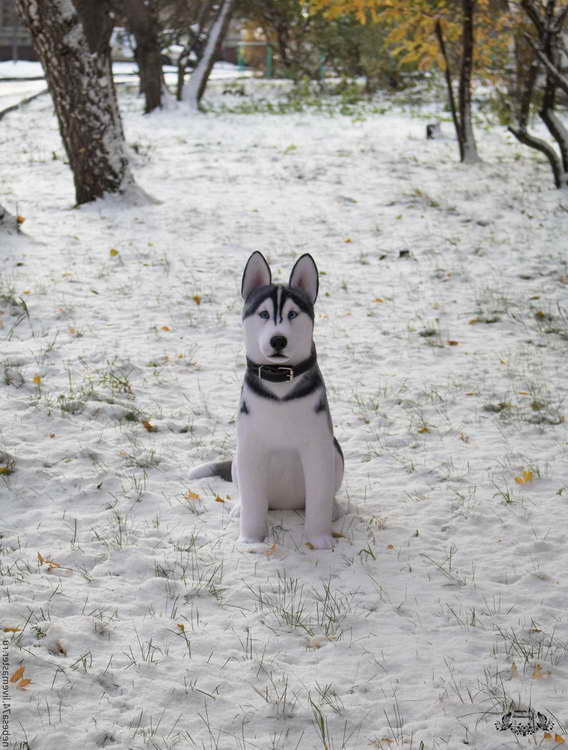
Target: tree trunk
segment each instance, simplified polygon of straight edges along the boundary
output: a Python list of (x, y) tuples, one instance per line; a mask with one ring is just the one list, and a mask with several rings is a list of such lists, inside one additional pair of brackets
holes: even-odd
[(191, 76), (186, 92), (183, 98), (189, 105), (192, 111), (197, 111), (216, 57), (228, 28), (235, 0), (222, 0), (215, 19), (211, 26), (203, 54)]
[(528, 117), (537, 78), (537, 65), (535, 60), (532, 74), (527, 77), (517, 127), (509, 127), (509, 131), (522, 143), (544, 154), (548, 160), (553, 174), (555, 186), (560, 189), (568, 189), (568, 131), (555, 113), (556, 95), (558, 87), (568, 92), (568, 80), (561, 70), (561, 40), (564, 25), (568, 17), (568, 10), (566, 6), (556, 15), (556, 0), (547, 0), (545, 7), (533, 0), (521, 0), (521, 7), (533, 25), (536, 38), (526, 37), (539, 60), (543, 63), (545, 71), (545, 84), (539, 116), (556, 142), (558, 151), (548, 142), (536, 137), (528, 132)]
[(49, 0), (17, 0), (17, 7), (32, 36), (35, 48), (42, 63), (53, 100), (64, 145), (74, 177), (77, 205), (98, 199), (108, 193), (123, 193), (135, 183), (128, 167), (123, 132), (112, 75), (109, 40), (113, 28), (107, 0)]
[(155, 0), (123, 0), (122, 9), (126, 16), (129, 29), (134, 35), (136, 44), (135, 58), (138, 65), (142, 91), (145, 97), (145, 110), (146, 114), (162, 106), (162, 69), (157, 6)]
[(460, 144), (460, 158), (462, 162), (470, 164), (479, 162), (480, 160), (475, 140), (472, 121), (472, 84), (474, 49), (474, 24), (475, 0), (463, 0), (462, 53), (459, 87), (459, 115), (461, 135)]
[(454, 84), (450, 62), (446, 47), (441, 22), (437, 21), (435, 27), (435, 32), (445, 66), (445, 76), (451, 113), (458, 142), (460, 161), (467, 164), (472, 164), (480, 162), (474, 135), (472, 120), (471, 96), (473, 69), (474, 47), (474, 22), (475, 0), (462, 0), (463, 19), (462, 24), (462, 52), (457, 105), (454, 90)]

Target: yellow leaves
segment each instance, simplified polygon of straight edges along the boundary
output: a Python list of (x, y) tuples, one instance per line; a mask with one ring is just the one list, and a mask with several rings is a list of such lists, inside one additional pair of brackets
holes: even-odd
[(162, 325), (160, 328), (160, 330), (167, 332), (171, 332), (172, 331), (172, 327), (167, 325)]
[(521, 472), (520, 476), (515, 476), (514, 479), (515, 483), (522, 485), (531, 482), (533, 479), (533, 471), (528, 470)]
[(42, 379), (40, 375), (37, 375), (33, 377), (33, 382), (35, 385), (40, 386), (42, 381)]
[(109, 252), (109, 255), (112, 257), (116, 257), (120, 254), (118, 250), (114, 248), (111, 248)]
[(4, 627), (2, 630), (3, 632), (8, 633), (14, 633), (21, 632), (21, 629), (16, 627)]
[(40, 552), (37, 553), (37, 558), (40, 565), (45, 564), (55, 568), (62, 567), (59, 563), (46, 559), (42, 556)]
[(201, 498), (199, 494), (190, 489), (184, 494), (184, 498), (193, 501), (200, 500)]
[(201, 295), (197, 294), (195, 294), (192, 298), (194, 302), (196, 305), (200, 305), (202, 300), (202, 299)]
[(541, 664), (536, 664), (534, 668), (532, 675), (531, 673), (531, 678), (537, 680), (543, 679), (547, 679), (551, 677), (551, 671), (543, 672)]
[(14, 673), (10, 676), (9, 680), (11, 683), (15, 683), (18, 689), (25, 690), (28, 685), (31, 684), (32, 680), (24, 677), (25, 668), (22, 664), (20, 667), (16, 669)]
[(73, 571), (71, 568), (67, 568), (61, 565), (60, 563), (44, 558), (39, 551), (37, 554), (37, 559), (40, 565), (46, 565), (47, 567), (46, 573), (51, 574), (56, 574), (59, 576), (69, 576), (73, 575)]

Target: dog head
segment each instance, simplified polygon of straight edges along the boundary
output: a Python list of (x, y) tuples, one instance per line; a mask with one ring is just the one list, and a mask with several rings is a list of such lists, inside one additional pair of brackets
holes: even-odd
[(243, 317), (247, 356), (258, 364), (291, 365), (298, 364), (310, 356), (313, 344), (314, 305), (318, 291), (318, 271), (312, 256), (306, 253), (299, 258), (292, 269), (288, 285), (271, 284), (271, 271), (263, 255), (257, 251), (250, 256), (243, 273), (241, 292), (244, 303)]

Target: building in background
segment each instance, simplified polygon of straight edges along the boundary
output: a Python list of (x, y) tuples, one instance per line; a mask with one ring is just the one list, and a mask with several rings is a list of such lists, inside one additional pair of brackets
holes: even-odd
[(26, 60), (37, 60), (32, 44), (30, 35), (23, 25), (16, 10), (16, 0), (0, 0), (0, 61), (21, 59)]

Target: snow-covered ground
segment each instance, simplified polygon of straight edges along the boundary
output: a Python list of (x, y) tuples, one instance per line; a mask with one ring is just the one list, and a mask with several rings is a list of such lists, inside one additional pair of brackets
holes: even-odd
[[(568, 732), (568, 445), (566, 420), (568, 329), (568, 196), (552, 189), (548, 165), (513, 141), (502, 128), (477, 125), (482, 165), (461, 167), (449, 123), (443, 140), (426, 141), (422, 109), (384, 104), (382, 112), (188, 115), (175, 109), (142, 117), (140, 100), (124, 90), (121, 100), (136, 179), (161, 203), (139, 208), (111, 199), (73, 209), (73, 184), (47, 97), (5, 117), (0, 126), (0, 204), (23, 217), (32, 244), (3, 239), (0, 251), (0, 544), (0, 630), (7, 675), (2, 695), (11, 748), (38, 750), (117, 748), (317, 749), (405, 748), (435, 750), (559, 747)], [(347, 458), (335, 550), (314, 552), (303, 544), (301, 515), (273, 512), (269, 542), (249, 550), (238, 544), (233, 487), (219, 480), (188, 481), (191, 466), (232, 452), (244, 358), (238, 293), (243, 266), (251, 251), (261, 249), (283, 281), (298, 254), (311, 252), (321, 269), (315, 336), (338, 438)], [(525, 738), (495, 727), (509, 710), (531, 708), (555, 723)], [(226, 97), (212, 86), (209, 104), (250, 102), (250, 96)]]

